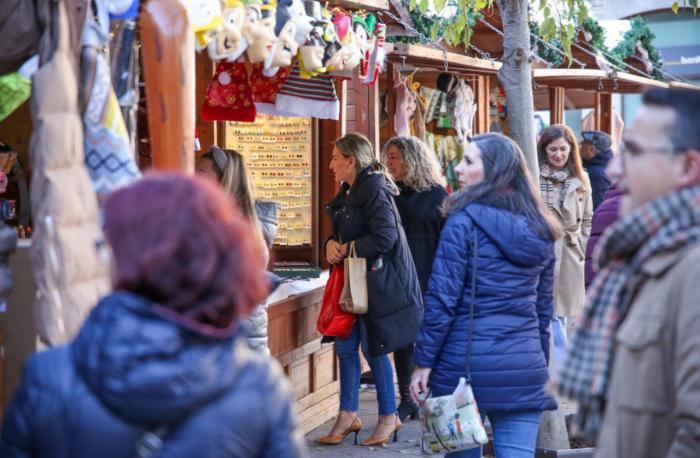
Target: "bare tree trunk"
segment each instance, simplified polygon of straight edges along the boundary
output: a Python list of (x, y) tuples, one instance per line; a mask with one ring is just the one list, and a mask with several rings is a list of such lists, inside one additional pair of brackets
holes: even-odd
[(521, 147), (531, 172), (537, 180), (539, 173), (533, 124), (534, 112), (534, 107), (531, 78), (530, 53), (530, 31), (528, 21), (528, 0), (497, 0), (503, 23), (504, 43), (503, 64), (498, 74), (498, 78), (504, 89), (507, 100), (507, 113), (509, 125), (509, 136)]
[[(528, 0), (496, 0), (502, 17), (504, 38), (504, 49), (503, 64), (497, 75), (504, 89), (507, 100), (507, 113), (509, 124), (509, 135), (523, 150), (529, 168), (537, 181), (539, 172), (533, 123), (534, 115), (534, 106), (531, 77), (530, 52), (530, 31), (528, 21)], [(563, 411), (560, 406), (556, 411), (545, 412), (540, 423), (540, 429), (537, 440), (537, 447), (556, 450), (569, 449), (569, 440)], [(550, 375), (554, 372), (555, 364), (549, 364)], [(550, 360), (555, 359), (552, 353)]]

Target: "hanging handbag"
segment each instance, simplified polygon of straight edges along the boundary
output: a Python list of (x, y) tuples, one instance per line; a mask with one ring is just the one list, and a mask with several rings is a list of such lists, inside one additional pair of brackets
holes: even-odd
[(488, 440), (471, 386), (470, 367), (472, 344), (474, 310), (476, 294), (477, 240), (476, 227), (474, 230), (472, 278), (471, 292), (470, 317), (468, 332), (466, 378), (461, 377), (458, 386), (451, 395), (430, 398), (428, 391), (427, 398), (420, 409), (420, 414), (422, 430), (421, 441), (421, 449), (424, 454), (434, 455), (471, 449), (485, 445)]
[(339, 301), (341, 309), (347, 312), (357, 314), (366, 314), (368, 310), (367, 275), (367, 263), (366, 258), (357, 257), (354, 240), (350, 245), (348, 256), (344, 260), (344, 286)]
[(331, 336), (345, 338), (349, 337), (355, 323), (356, 315), (343, 311), (338, 303), (344, 284), (344, 268), (333, 265), (324, 293), (322, 305), (317, 322), (317, 328), (320, 333), (326, 336)]

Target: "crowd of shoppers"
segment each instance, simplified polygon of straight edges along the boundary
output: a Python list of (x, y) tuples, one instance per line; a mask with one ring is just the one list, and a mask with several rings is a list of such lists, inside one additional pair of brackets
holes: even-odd
[[(368, 314), (358, 315), (349, 337), (334, 339), (340, 370), (340, 412), (330, 432), (315, 442), (334, 446), (363, 427), (359, 419), (360, 348), (369, 364), (377, 387), (378, 423), (362, 445), (386, 445), (428, 397), (453, 394), (462, 377), (469, 379), (482, 417), (491, 423), (496, 457), (533, 457), (542, 412), (558, 408), (548, 385), (551, 337), (558, 369), (555, 385), (559, 393), (579, 403), (572, 427), (596, 442), (596, 457), (694, 457), (700, 449), (700, 314), (694, 282), (700, 277), (700, 132), (695, 125), (700, 113), (700, 94), (682, 89), (652, 89), (624, 136), (619, 151), (612, 151), (608, 134), (585, 130), (579, 143), (570, 127), (555, 125), (542, 130), (537, 147), (540, 173), (534, 178), (518, 145), (496, 132), (472, 137), (456, 170), (461, 188), (448, 197), (434, 154), (416, 137), (394, 137), (385, 144), (378, 162), (370, 140), (358, 134), (347, 134), (334, 143), (330, 167), (341, 189), (327, 207), (333, 229), (323, 248), (327, 262), (337, 267), (349, 255), (351, 244), (367, 264)], [(267, 315), (261, 306), (272, 285), (265, 273), (275, 223), (262, 224), (242, 156), (235, 151), (213, 147), (196, 162), (200, 178), (171, 174), (152, 175), (109, 196), (104, 207), (105, 233), (114, 269), (114, 291), (99, 302), (72, 343), (33, 355), (27, 362), (21, 386), (6, 415), (0, 439), (1, 457), (135, 456), (182, 456), (299, 457), (308, 455), (294, 417), (290, 387), (278, 365), (263, 353), (267, 339), (249, 313)], [(446, 454), (450, 458), (482, 456), (480, 448)], [(566, 346), (566, 320), (576, 318), (575, 332)], [(396, 405), (391, 353), (397, 373), (400, 403)], [(207, 236), (191, 237), (192, 227)]]

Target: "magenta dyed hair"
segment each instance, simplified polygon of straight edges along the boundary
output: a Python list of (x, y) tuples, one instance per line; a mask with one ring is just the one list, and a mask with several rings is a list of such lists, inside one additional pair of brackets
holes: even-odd
[(219, 187), (200, 178), (171, 173), (156, 173), (111, 194), (105, 202), (105, 232), (112, 249), (116, 267), (115, 288), (132, 292), (188, 318), (219, 328), (228, 328), (264, 299), (267, 291), (262, 254), (252, 232), (253, 228)]

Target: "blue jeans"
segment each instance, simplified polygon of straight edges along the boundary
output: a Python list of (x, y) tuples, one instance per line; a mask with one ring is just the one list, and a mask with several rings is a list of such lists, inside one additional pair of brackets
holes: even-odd
[(555, 316), (551, 323), (551, 329), (554, 347), (553, 350), (554, 361), (557, 367), (561, 367), (561, 366), (566, 355), (567, 345), (567, 318), (559, 316), (560, 317)]
[[(495, 454), (496, 458), (532, 458), (535, 453), (537, 434), (542, 413), (538, 411), (528, 411), (526, 412), (500, 413), (487, 413), (493, 432)], [(473, 449), (445, 454), (445, 458), (482, 458), (481, 446)]]
[(348, 339), (336, 338), (335, 347), (339, 359), (340, 373), (340, 410), (357, 412), (359, 408), (359, 394), (361, 367), (358, 349), (361, 343), (363, 353), (369, 364), (375, 380), (377, 393), (378, 409), (379, 415), (390, 415), (396, 412), (393, 376), (393, 371), (387, 355), (371, 358), (368, 351), (367, 336), (367, 330), (362, 317), (358, 318)]

